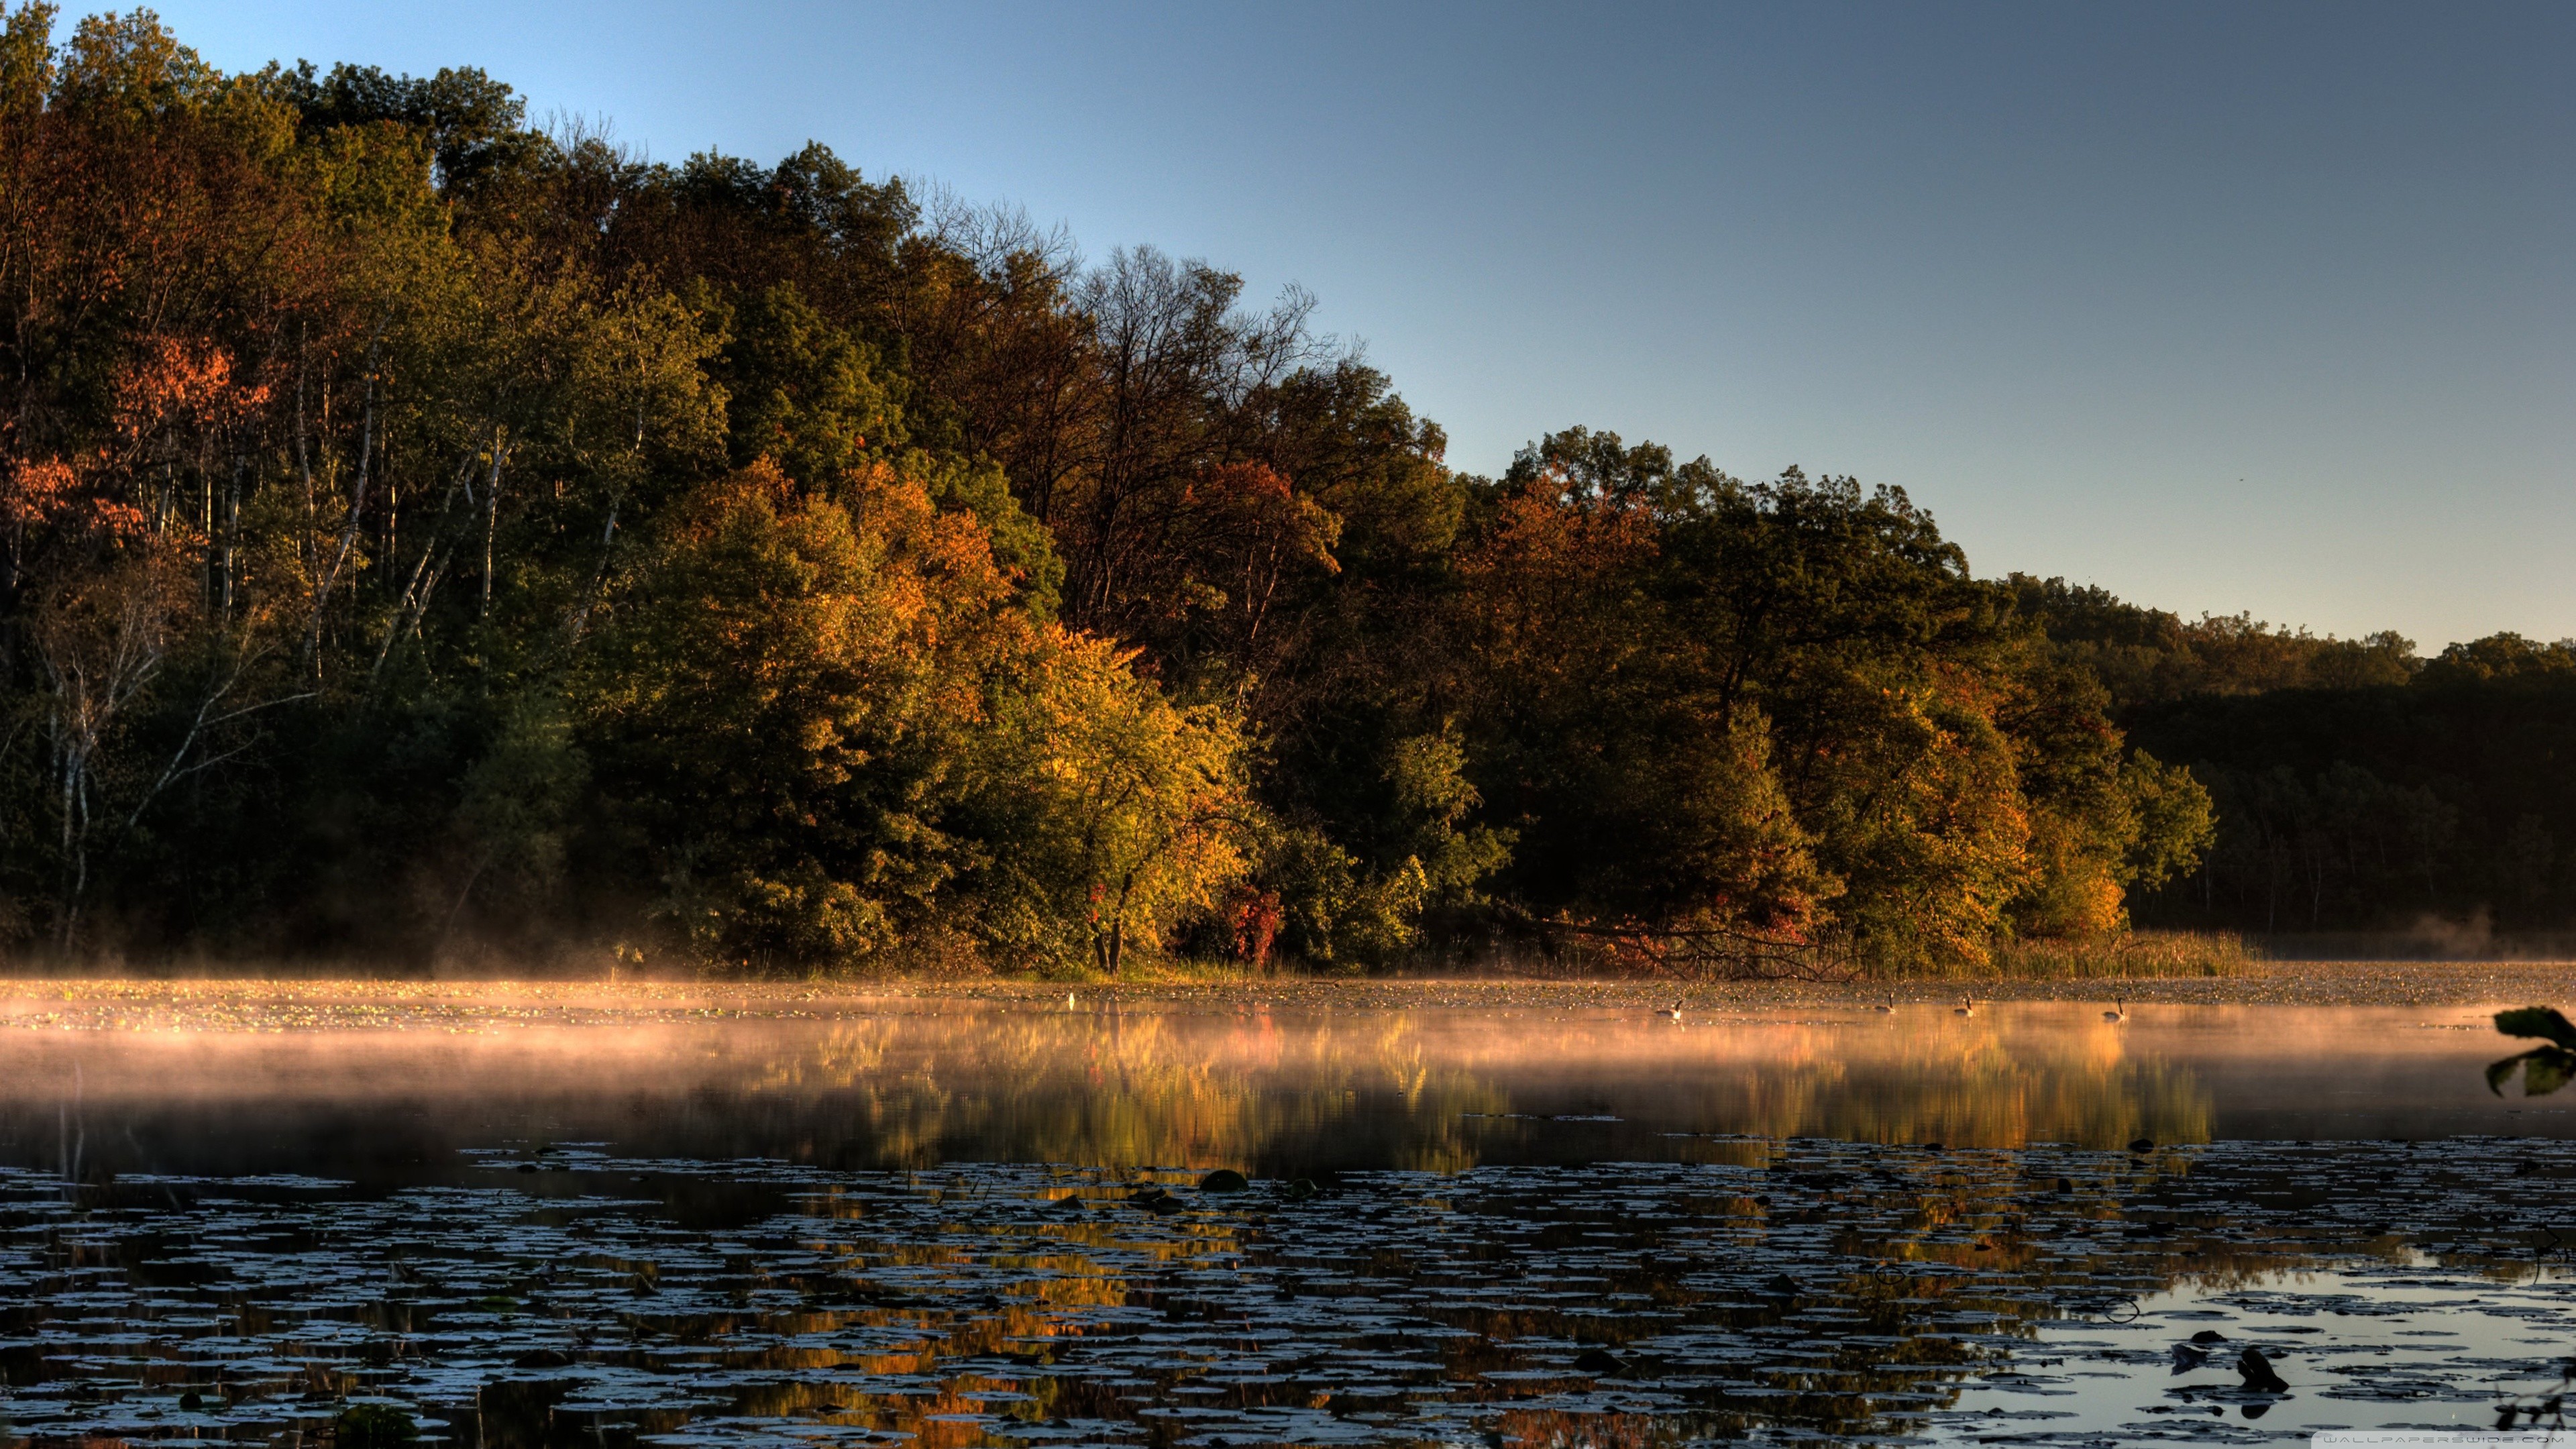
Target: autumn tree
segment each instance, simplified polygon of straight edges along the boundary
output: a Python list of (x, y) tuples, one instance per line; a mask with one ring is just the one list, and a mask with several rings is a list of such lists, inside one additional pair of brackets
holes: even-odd
[(615, 586), (580, 670), (581, 737), (596, 761), (613, 838), (657, 889), (654, 911), (702, 953), (752, 969), (774, 971), (851, 962), (885, 950), (974, 856), (948, 818), (973, 781), (973, 756), (998, 674), (1021, 668), (1027, 624), (1007, 606), (1008, 586), (971, 516), (939, 513), (920, 482), (880, 467), (845, 484), (841, 501), (802, 491), (765, 464), (710, 483), (670, 511), (650, 549)]
[(1733, 933), (1750, 941), (1831, 944), (1873, 962), (1980, 961), (1994, 938), (2017, 929), (2085, 934), (2119, 927), (2121, 891), (2191, 844), (2147, 843), (2133, 797), (2183, 789), (2151, 761), (2125, 762), (2097, 689), (2067, 693), (2029, 676), (2036, 656), (2006, 603), (1901, 492), (1797, 473), (1751, 485), (1657, 447), (1576, 429), (1533, 444), (1489, 495), (1492, 521), (1463, 566), (1459, 603), (1472, 679), (1481, 679), (1487, 797), (1525, 821), (1510, 880), (1540, 912), (1570, 929)]
[(1354, 971), (1482, 950), (1501, 932), (1609, 931), (1625, 942), (1721, 939), (1885, 961), (1972, 960), (2004, 935), (2112, 931), (2156, 880), (2197, 883), (2206, 912), (2304, 870), (2314, 922), (2396, 870), (2497, 884), (2532, 914), (2562, 898), (2550, 823), (2453, 802), (2417, 764), (2264, 759), (2225, 766), (2221, 825), (2200, 783), (2219, 749), (2181, 727), (2149, 758), (2123, 734), (2131, 713), (2180, 701), (2403, 688), (2423, 702), (2546, 695), (2567, 651), (2499, 636), (2418, 667), (2394, 636), (2339, 643), (2225, 617), (2188, 622), (2055, 582), (1986, 582), (1904, 493), (1792, 472), (1760, 484), (1582, 428), (1541, 438), (1497, 481), (1452, 470), (1443, 433), (1358, 353), (1316, 333), (1304, 292), (1249, 303), (1236, 273), (1141, 246), (1086, 260), (1062, 232), (858, 169), (818, 142), (767, 162), (711, 151), (664, 165), (573, 124), (539, 128), (505, 82), (463, 65), (415, 78), (359, 64), (222, 73), (145, 13), (87, 16), (56, 46), (50, 6), (19, 4), (0, 25), (0, 714), (0, 919), (54, 948), (344, 955), (422, 968), (455, 953), (581, 951), (619, 940), (725, 970), (807, 971), (882, 962), (932, 934), (1011, 965), (1118, 973), (1140, 952), (1222, 952)]
[(1215, 910), (1224, 891), (1247, 871), (1259, 819), (1248, 789), (1247, 749), (1237, 720), (1219, 703), (1176, 704), (1133, 671), (1134, 656), (1097, 639), (1051, 627), (1029, 659), (1030, 674), (1008, 689), (981, 767), (977, 813), (990, 856), (976, 881), (984, 931), (1002, 948), (1046, 964), (1082, 960), (1115, 978), (1131, 946), (1161, 947), (1184, 919)]

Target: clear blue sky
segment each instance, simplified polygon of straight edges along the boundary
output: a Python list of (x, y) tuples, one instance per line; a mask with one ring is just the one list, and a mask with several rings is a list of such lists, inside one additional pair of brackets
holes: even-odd
[(2576, 5), (2026, 4), (1115, 6), (540, 4), (172, 0), (162, 15), (217, 65), (352, 59), (412, 72), (479, 64), (549, 111), (610, 119), (619, 138), (670, 161), (710, 146), (768, 161), (814, 137), (872, 175), (898, 172), (1069, 224), (1090, 254), (1141, 241), (1242, 271), (1257, 295), (1297, 281), (1451, 437), (1454, 464), (1490, 472), (1536, 434), (1580, 421), (1765, 476), (1790, 463), (1905, 486), (1987, 572), (2060, 574), (2182, 612), (2236, 611), (2346, 634), (2394, 626), (2427, 647), (2506, 628), (2549, 639), (2576, 633)]

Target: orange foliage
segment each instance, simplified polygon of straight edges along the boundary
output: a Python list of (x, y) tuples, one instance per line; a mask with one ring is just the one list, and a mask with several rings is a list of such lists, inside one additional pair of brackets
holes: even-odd
[(19, 527), (48, 523), (68, 505), (79, 481), (71, 465), (57, 458), (20, 462), (10, 469), (0, 487), (0, 517)]
[(209, 433), (244, 421), (270, 400), (267, 386), (238, 384), (229, 352), (212, 342), (161, 337), (147, 340), (140, 357), (130, 359), (118, 370), (116, 424), (120, 440), (135, 448), (146, 445), (158, 434), (185, 428)]
[(1276, 891), (1240, 887), (1227, 913), (1236, 958), (1258, 965), (1267, 966), (1277, 933), (1285, 921), (1281, 898)]
[(1497, 656), (1557, 678), (1594, 678), (1646, 642), (1625, 604), (1638, 572), (1658, 553), (1653, 524), (1643, 511), (1600, 500), (1570, 502), (1533, 487), (1507, 499), (1488, 538), (1459, 563), (1467, 597)]
[(117, 543), (139, 540), (149, 531), (149, 519), (141, 508), (99, 492), (95, 470), (89, 479), (65, 459), (53, 458), (21, 463), (11, 469), (4, 484), (0, 482), (0, 517), (20, 529), (67, 523), (75, 532)]

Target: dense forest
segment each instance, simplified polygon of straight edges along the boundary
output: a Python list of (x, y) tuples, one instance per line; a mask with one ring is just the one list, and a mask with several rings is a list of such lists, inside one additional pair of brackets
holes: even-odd
[(2198, 868), (2134, 903), (2141, 922), (2273, 933), (2412, 930), (2426, 945), (2475, 944), (2490, 931), (2562, 930), (2576, 920), (2576, 855), (2563, 855), (2558, 842), (2576, 832), (2576, 642), (2538, 644), (2508, 633), (2450, 646), (2426, 660), (2393, 633), (2344, 642), (2262, 627), (2240, 617), (2187, 622), (2086, 589), (2014, 577), (2020, 610), (2047, 630), (2060, 657), (2103, 680), (2129, 738), (2187, 766), (2214, 797), (2219, 829)]
[(1581, 426), (1542, 435), (1493, 479), (1447, 467), (1442, 434), (1361, 357), (1316, 332), (1303, 294), (1247, 303), (1239, 277), (1139, 246), (1090, 261), (1014, 213), (922, 198), (813, 144), (771, 166), (714, 153), (654, 164), (580, 131), (532, 129), (514, 92), (473, 69), (418, 79), (350, 65), (219, 74), (143, 13), (84, 19), (56, 46), (50, 7), (23, 5), (0, 36), (0, 919), (20, 958), (624, 959), (758, 973), (925, 966), (1099, 972), (1146, 952), (1363, 969), (1538, 951), (1676, 971), (1974, 963), (2011, 938), (2101, 936), (2139, 919), (2272, 930), (2386, 922), (2395, 910), (2564, 912), (2576, 887), (2550, 843), (2574, 802), (2535, 788), (2576, 707), (2576, 656), (2501, 638), (2420, 661), (2393, 635), (2342, 644), (2223, 618), (2192, 624), (2054, 581), (1982, 579), (1903, 491), (1793, 471), (1759, 482)]

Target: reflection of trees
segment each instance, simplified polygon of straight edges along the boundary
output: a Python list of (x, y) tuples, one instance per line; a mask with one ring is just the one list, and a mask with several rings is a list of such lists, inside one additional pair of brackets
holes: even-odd
[(918, 1166), (959, 1156), (1085, 1164), (1200, 1166), (1257, 1161), (1281, 1144), (1359, 1133), (1373, 1135), (1392, 1165), (1447, 1170), (1472, 1164), (1475, 1154), (1461, 1127), (1467, 1114), (1502, 1111), (1500, 1086), (1429, 1053), (1403, 1017), (1368, 1016), (1285, 1031), (1272, 1018), (999, 1013), (979, 1016), (897, 1017), (833, 1025), (811, 1035), (779, 1033), (750, 1047), (739, 1086), (751, 1100), (826, 1095), (843, 1124), (864, 1128), (875, 1162)]
[[(801, 1022), (737, 1018), (626, 1027), (540, 1027), (472, 1037), (433, 1033), (31, 1033), (0, 1042), (16, 1094), (0, 1094), (0, 1128), (49, 1141), (64, 1084), (80, 1069), (103, 1144), (150, 1142), (147, 1161), (236, 1160), (221, 1139), (307, 1137), (316, 1160), (277, 1165), (351, 1172), (353, 1122), (363, 1121), (363, 1148), (399, 1161), (443, 1155), (431, 1137), (501, 1129), (567, 1141), (602, 1139), (673, 1156), (765, 1155), (848, 1169), (982, 1159), (1127, 1166), (1238, 1166), (1269, 1174), (1361, 1165), (1457, 1170), (1503, 1154), (1522, 1160), (1723, 1154), (1724, 1145), (1667, 1139), (1661, 1133), (1727, 1133), (1986, 1146), (2057, 1140), (2087, 1145), (2206, 1140), (2214, 1099), (2189, 1069), (2128, 1050), (2123, 1030), (2038, 1013), (1651, 1026), (1594, 1015), (1440, 1010), (1334, 1013), (1041, 1012), (952, 1006), (942, 1011)], [(1558, 1127), (1501, 1118), (1607, 1112), (1625, 1122)]]
[(2105, 1147), (2143, 1136), (2166, 1142), (2208, 1140), (2215, 1101), (2189, 1071), (2160, 1061), (2128, 1059), (2112, 1031), (2005, 1036), (2000, 1029), (1904, 1033), (1856, 1052), (1851, 1031), (1793, 1031), (1769, 1060), (1749, 1060), (1705, 1080), (1682, 1103), (1718, 1130), (1776, 1137), (1815, 1136), (1890, 1143), (1935, 1142), (1967, 1146), (2016, 1146), (2039, 1140)]
[[(907, 1203), (878, 1185), (805, 1198), (793, 1245), (824, 1264), (758, 1281), (813, 1296), (795, 1309), (658, 1315), (654, 1324), (690, 1349), (759, 1370), (844, 1370), (911, 1381), (889, 1392), (826, 1379), (765, 1381), (735, 1395), (726, 1410), (917, 1434), (926, 1446), (980, 1444), (964, 1416), (1123, 1421), (1152, 1442), (1172, 1404), (1219, 1417), (1282, 1407), (1329, 1415), (1335, 1434), (1366, 1442), (1470, 1442), (1467, 1429), (1510, 1445), (1654, 1446), (1747, 1438), (1783, 1426), (1842, 1443), (1920, 1433), (1930, 1410), (1955, 1407), (1960, 1387), (2047, 1321), (2187, 1284), (2215, 1290), (2267, 1281), (2350, 1253), (2271, 1215), (2237, 1212), (2248, 1191), (2276, 1192), (2289, 1179), (2257, 1156), (2218, 1160), (2205, 1183), (2180, 1154), (1930, 1152), (1773, 1143), (1723, 1181), (1752, 1191), (1709, 1191), (1702, 1169), (1638, 1163), (1592, 1169), (1577, 1192), (1557, 1169), (1506, 1169), (1390, 1182), (1334, 1211), (1198, 1217), (1177, 1225), (1120, 1209), (1061, 1222), (1007, 1213), (1010, 1195), (966, 1169)], [(1402, 1346), (1342, 1336), (1333, 1320), (1397, 1309), (1446, 1329)], [(1634, 1386), (1665, 1401), (1654, 1410), (1567, 1406), (1565, 1397)], [(1021, 1189), (1048, 1203), (1067, 1191), (1104, 1196), (1098, 1175), (1062, 1171)], [(1142, 1329), (1155, 1351), (1123, 1358), (1115, 1382), (1097, 1364)], [(1821, 1219), (1851, 1225), (1829, 1244), (1780, 1230)], [(1214, 1426), (1236, 1442), (1279, 1442), (1240, 1418)], [(1779, 1268), (1802, 1270), (1793, 1294), (1757, 1286)], [(2176, 1221), (2173, 1236), (2101, 1230)], [(1145, 1324), (1114, 1309), (1161, 1310)], [(1482, 1294), (1497, 1279), (1530, 1290)], [(750, 1259), (700, 1273), (743, 1274)], [(883, 1291), (882, 1305), (836, 1306)]]
[[(1679, 1444), (1764, 1435), (1862, 1443), (1922, 1433), (1968, 1379), (2054, 1318), (2097, 1314), (2183, 1283), (2218, 1289), (2408, 1247), (2308, 1208), (2358, 1200), (2420, 1241), (2519, 1275), (2564, 1209), (2560, 1174), (2517, 1175), (2531, 1143), (2473, 1138), (2437, 1152), (2228, 1143), (2188, 1152), (1888, 1148), (1839, 1142), (1736, 1141), (1732, 1164), (1650, 1162), (1373, 1174), (1308, 1203), (1270, 1194), (1192, 1196), (1176, 1214), (1129, 1202), (1123, 1172), (1013, 1164), (869, 1173), (583, 1155), (580, 1173), (507, 1175), (508, 1189), (373, 1197), (244, 1187), (183, 1204), (163, 1182), (94, 1182), (68, 1202), (22, 1178), (1, 1198), (28, 1301), (15, 1307), (38, 1392), (18, 1395), (39, 1444), (90, 1442), (99, 1416), (184, 1383), (257, 1423), (323, 1428), (348, 1395), (387, 1396), (471, 1428), (484, 1449), (603, 1443), (682, 1432), (694, 1443), (794, 1442), (820, 1423), (912, 1434), (925, 1449), (970, 1449), (1011, 1435), (979, 1413), (1097, 1438), (1172, 1444), (1176, 1420), (1235, 1443)], [(787, 1186), (749, 1219), (704, 1231), (676, 1224), (650, 1196), (600, 1192), (642, 1169)], [(1346, 1057), (1354, 1075), (1449, 1071), (1436, 1044), (1359, 1034)], [(819, 1091), (829, 1050), (781, 1067)]]
[(1368, 1146), (1387, 1165), (1456, 1170), (1479, 1158), (1465, 1114), (1595, 1109), (1612, 1099), (1670, 1129), (2001, 1147), (2041, 1140), (2111, 1146), (2143, 1135), (2163, 1142), (2207, 1140), (2213, 1097), (2186, 1069), (2128, 1054), (2118, 1031), (1961, 1022), (1770, 1025), (1656, 1033), (1609, 1021), (1503, 1022), (1433, 1012), (1281, 1020), (1259, 1013), (1234, 1016), (997, 1013), (886, 1018), (736, 1039), (741, 1088), (753, 1100), (827, 1096), (842, 1124), (863, 1129), (875, 1162), (914, 1165), (960, 1156), (1091, 1164), (1199, 1166), (1264, 1160), (1325, 1139)]

